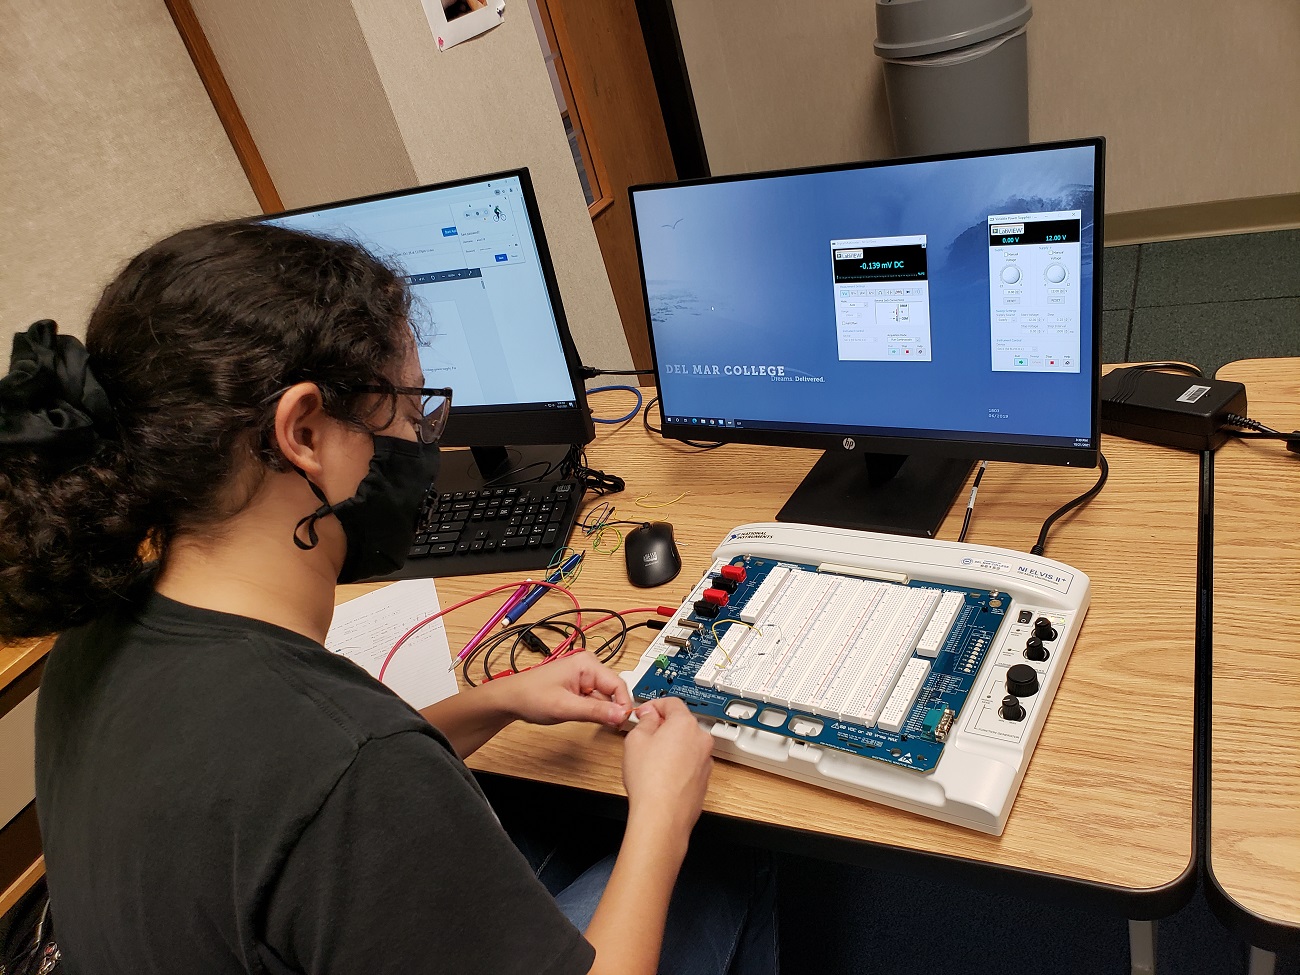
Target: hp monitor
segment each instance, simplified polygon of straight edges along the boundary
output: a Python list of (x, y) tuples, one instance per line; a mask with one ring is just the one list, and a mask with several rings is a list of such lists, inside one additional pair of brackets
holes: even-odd
[(933, 537), (976, 459), (1095, 467), (1099, 451), (1098, 380), (1104, 141), (1093, 139), (1004, 149), (725, 177), (633, 188), (630, 194), (665, 437), (815, 448), (826, 452), (778, 515), (780, 519)]

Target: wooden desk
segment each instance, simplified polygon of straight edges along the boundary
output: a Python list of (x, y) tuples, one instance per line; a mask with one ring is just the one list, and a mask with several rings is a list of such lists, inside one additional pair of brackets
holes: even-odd
[[(1271, 949), (1300, 945), (1300, 642), (1296, 593), (1300, 583), (1300, 459), (1277, 440), (1230, 441), (1216, 453), (1214, 463), (1213, 611), (1210, 758), (1206, 871), (1211, 902), (1226, 922), (1255, 945)], [(1222, 368), (1217, 377), (1246, 383), (1250, 417), (1287, 432), (1300, 428), (1300, 358), (1238, 361)]]
[[(0, 917), (10, 910), (44, 875), (44, 863), (40, 851), (39, 833), (33, 801), (6, 824), (0, 824)], [(18, 641), (0, 646), (0, 718), (5, 715), (32, 692), (43, 669), (43, 661), (53, 643), (53, 639), (33, 640)]]
[[(717, 763), (706, 805), (706, 823), (735, 837), (794, 852), (935, 876), (1030, 896), (1047, 895), (1132, 918), (1151, 919), (1172, 914), (1190, 898), (1195, 880), (1193, 848), (1193, 703), (1199, 465), (1195, 455), (1109, 439), (1110, 483), (1090, 505), (1056, 525), (1046, 553), (1091, 575), (1092, 605), (1003, 836), (988, 836), (729, 763)], [(674, 524), (685, 564), (678, 582), (647, 592), (627, 585), (621, 557), (589, 554), (576, 590), (586, 604), (616, 608), (678, 602), (711, 562), (711, 553), (727, 530), (745, 522), (769, 520), (818, 456), (810, 451), (732, 445), (708, 453), (665, 442), (633, 424), (600, 433), (588, 452), (590, 464), (626, 478), (628, 490), (612, 498), (623, 517), (666, 519)], [(512, 727), (475, 754), (469, 764), (478, 771), (580, 790), (588, 796), (621, 796), (619, 735), (588, 726)], [(967, 541), (1028, 551), (1046, 515), (1093, 484), (1098, 472), (993, 464), (983, 481)], [(443, 606), (506, 579), (477, 577), (438, 580)], [(472, 634), (489, 611), (456, 613), (446, 624), (454, 649)], [(632, 639), (616, 667), (630, 669), (648, 640)], [(942, 537), (955, 538), (962, 520), (960, 503), (943, 526)], [(686, 495), (666, 508), (639, 509), (634, 500), (664, 501)]]

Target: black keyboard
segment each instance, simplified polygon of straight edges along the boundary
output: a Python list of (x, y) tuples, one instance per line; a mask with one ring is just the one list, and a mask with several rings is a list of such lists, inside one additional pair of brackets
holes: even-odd
[(581, 505), (584, 489), (574, 480), (562, 480), (460, 491), (430, 491), (426, 498), (420, 525), (405, 566), (389, 578), (413, 578), (545, 569), (558, 549), (566, 544)]

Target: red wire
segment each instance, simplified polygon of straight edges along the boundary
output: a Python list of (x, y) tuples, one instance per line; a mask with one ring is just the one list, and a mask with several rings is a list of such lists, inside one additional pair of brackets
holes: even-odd
[[(381, 664), (377, 679), (382, 683), (387, 667), (397, 652), (408, 639), (425, 626), (458, 609), (487, 597), (506, 590), (518, 590), (522, 585), (529, 584), (528, 579), (501, 585), (467, 598), (417, 623), (398, 639)], [(558, 591), (569, 597), (577, 611), (576, 624), (581, 627), (581, 608), (576, 596), (569, 590), (563, 586), (542, 581), (534, 581), (530, 584)]]
[(672, 616), (677, 610), (661, 606), (659, 607), (643, 607), (624, 610), (617, 613), (611, 613), (583, 627), (578, 619), (579, 626), (576, 631), (559, 644), (549, 657), (545, 658), (541, 663), (545, 663), (568, 655), (574, 651), (571, 645), (579, 636), (610, 620), (635, 613), (643, 613)]

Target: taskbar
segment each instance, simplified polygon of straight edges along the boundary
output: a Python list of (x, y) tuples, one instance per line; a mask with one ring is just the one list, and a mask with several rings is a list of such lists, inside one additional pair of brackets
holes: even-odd
[(765, 421), (723, 417), (685, 416), (663, 416), (665, 425), (699, 428), (702, 434), (719, 430), (729, 430), (793, 434), (815, 434), (834, 436), (950, 441), (968, 441), (974, 443), (991, 443), (1048, 447), (1091, 448), (1090, 438), (1019, 433), (999, 433), (987, 431), (963, 431), (904, 428), (881, 428)]

